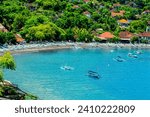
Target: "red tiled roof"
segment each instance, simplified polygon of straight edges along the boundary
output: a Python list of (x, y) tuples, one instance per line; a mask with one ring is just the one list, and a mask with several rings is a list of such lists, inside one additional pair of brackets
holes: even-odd
[(82, 13), (86, 15), (90, 14), (90, 12), (86, 11)]
[(112, 17), (119, 16), (123, 16), (125, 12), (125, 11), (116, 12), (112, 11), (111, 14)]
[(139, 36), (144, 37), (150, 37), (150, 32), (142, 32), (144, 33), (140, 33)]
[(114, 38), (114, 35), (109, 32), (105, 32), (101, 34), (98, 36), (98, 37), (103, 40)]
[(119, 36), (121, 40), (129, 40), (135, 35), (128, 31), (123, 31), (119, 33)]
[(84, 2), (89, 2), (91, 0), (84, 0)]
[(150, 13), (150, 10), (145, 10), (144, 12)]

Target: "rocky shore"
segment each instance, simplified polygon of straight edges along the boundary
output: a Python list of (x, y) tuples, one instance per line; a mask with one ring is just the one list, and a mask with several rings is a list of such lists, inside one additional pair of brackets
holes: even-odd
[(0, 94), (1, 92), (0, 99), (1, 100), (22, 100), (33, 99), (31, 100), (37, 99), (37, 97), (30, 94), (22, 90), (16, 85), (11, 83), (10, 81), (5, 80), (1, 82), (0, 83), (0, 87), (1, 91)]
[(36, 44), (31, 44), (15, 45), (10, 45), (12, 46), (8, 45), (7, 47), (0, 48), (0, 54), (2, 54), (7, 51), (9, 51), (14, 54), (19, 53), (34, 52), (50, 50), (66, 49), (73, 48), (77, 49), (80, 48), (102, 48), (104, 49), (119, 48), (140, 49), (150, 49), (150, 44), (128, 44), (116, 43), (118, 44), (110, 43), (78, 43), (62, 42), (58, 42), (56, 43), (52, 43)]

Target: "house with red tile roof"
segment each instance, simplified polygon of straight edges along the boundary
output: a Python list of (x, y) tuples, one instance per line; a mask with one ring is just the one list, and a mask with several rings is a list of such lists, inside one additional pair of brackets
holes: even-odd
[(119, 37), (121, 41), (130, 41), (133, 36), (134, 38), (134, 34), (128, 31), (123, 31), (119, 33)]
[(150, 43), (150, 32), (144, 32), (139, 34), (140, 39), (148, 40)]
[(91, 17), (91, 13), (87, 11), (86, 11), (82, 13), (88, 17)]
[(90, 2), (90, 0), (84, 0), (85, 4), (86, 3)]
[(106, 40), (111, 39), (115, 37), (112, 33), (108, 32), (105, 32), (103, 33), (99, 35), (98, 34), (98, 38), (100, 38), (102, 40)]
[(124, 10), (120, 10), (122, 11), (116, 12), (112, 11), (111, 14), (112, 17), (120, 16), (124, 16), (125, 11)]
[(141, 13), (143, 14), (149, 14), (150, 12), (150, 10), (146, 10)]

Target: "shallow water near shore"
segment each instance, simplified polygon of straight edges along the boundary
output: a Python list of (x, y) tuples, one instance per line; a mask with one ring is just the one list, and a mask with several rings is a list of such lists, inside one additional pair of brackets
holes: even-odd
[[(16, 71), (5, 71), (5, 79), (12, 81), (14, 84), (18, 84), (19, 87), (24, 90), (38, 96), (40, 100), (41, 99), (64, 100), (123, 100), (143, 100), (150, 99), (150, 49), (143, 49), (141, 54), (137, 54), (138, 58), (134, 58), (128, 57), (128, 53), (135, 53), (136, 49), (96, 49), (76, 49), (58, 50), (38, 52), (21, 54), (14, 55), (17, 66)], [(101, 79), (96, 79), (86, 76), (89, 70), (95, 71), (101, 75)], [(64, 70), (59, 68), (65, 65), (70, 66), (74, 68), (73, 70)], [(118, 55), (126, 61), (120, 62), (114, 60)]]

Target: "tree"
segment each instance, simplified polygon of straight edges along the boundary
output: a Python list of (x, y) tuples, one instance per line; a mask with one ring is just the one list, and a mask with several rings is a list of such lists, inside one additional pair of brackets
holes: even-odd
[(25, 28), (30, 28), (28, 27), (36, 26), (40, 24), (44, 24), (49, 22), (49, 19), (44, 15), (34, 15), (36, 16), (31, 16), (25, 23)]
[(137, 21), (133, 21), (130, 23), (129, 30), (130, 31), (134, 33), (138, 33), (143, 32), (146, 30), (146, 22), (141, 20), (135, 20)]
[(6, 69), (15, 70), (16, 67), (14, 59), (12, 55), (8, 52), (6, 52), (6, 54), (5, 52), (3, 56), (0, 56), (0, 80), (2, 83), (3, 79), (3, 69)]
[(92, 35), (90, 35), (90, 33), (84, 28), (78, 29), (80, 28), (77, 27), (73, 28), (74, 36), (74, 38), (77, 40), (75, 41), (79, 41), (83, 42), (83, 41), (87, 42), (92, 41)]
[(138, 43), (139, 42), (139, 38), (135, 36), (131, 38), (131, 43)]
[(21, 29), (21, 27), (22, 29), (24, 25), (26, 20), (25, 16), (24, 16), (21, 14), (20, 14), (16, 16), (13, 23), (13, 30), (17, 32), (19, 32)]
[(71, 28), (67, 28), (69, 29), (66, 29), (66, 40), (69, 41), (70, 40), (75, 41), (74, 37), (74, 33), (72, 29)]
[(15, 44), (16, 42), (16, 40), (14, 34), (10, 32), (0, 32), (0, 44), (11, 43)]
[(50, 41), (54, 40), (56, 41), (64, 39), (64, 38), (66, 34), (66, 32), (62, 29), (58, 27), (58, 26), (51, 22), (50, 22), (46, 24), (41, 24), (37, 26), (34, 26), (30, 27), (27, 33), (27, 35), (28, 41), (32, 40), (33, 41), (42, 41), (46, 40)]

